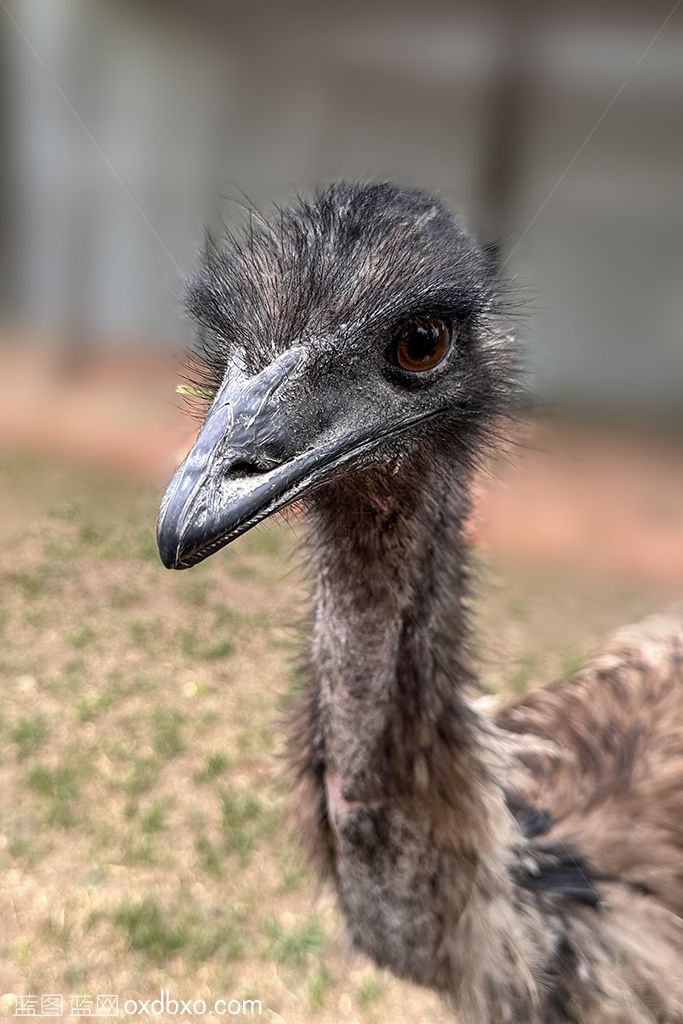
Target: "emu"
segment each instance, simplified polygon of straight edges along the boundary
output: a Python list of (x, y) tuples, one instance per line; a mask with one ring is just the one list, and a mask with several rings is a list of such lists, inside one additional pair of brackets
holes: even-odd
[(166, 567), (190, 568), (292, 501), (303, 507), (315, 581), (313, 630), (306, 687), (291, 717), (289, 749), (302, 836), (321, 874), (334, 884), (354, 946), (397, 975), (440, 991), (463, 1024), (626, 1024), (683, 1022), (683, 621), (663, 614), (618, 632), (582, 671), (486, 716), (477, 705), (468, 657), (468, 571), (463, 531), (473, 470), (496, 439), (515, 387), (517, 355), (505, 323), (509, 300), (488, 259), (438, 200), (422, 192), (384, 184), (335, 184), (267, 221), (251, 215), (244, 231), (220, 245), (211, 240), (186, 296), (189, 312), (200, 324), (203, 393), (211, 397), (196, 443), (167, 488), (158, 518), (158, 545)]

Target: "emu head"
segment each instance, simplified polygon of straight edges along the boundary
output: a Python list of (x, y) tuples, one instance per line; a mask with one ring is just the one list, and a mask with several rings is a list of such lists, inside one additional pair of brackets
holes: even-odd
[(270, 223), (251, 218), (242, 235), (220, 248), (211, 241), (187, 297), (189, 311), (201, 326), (203, 381), (213, 398), (192, 450), (175, 474), (161, 503), (157, 531), (161, 559), (167, 567), (182, 569), (194, 565), (293, 500), (317, 500), (341, 479), (363, 486), (388, 489), (399, 464), (417, 486), (425, 467), (436, 467), (451, 475), (472, 465), (493, 420), (509, 394), (512, 369), (509, 339), (499, 327), (500, 288), (486, 256), (456, 223), (440, 201), (424, 193), (388, 184), (339, 184), (324, 189), (315, 200), (278, 213)]

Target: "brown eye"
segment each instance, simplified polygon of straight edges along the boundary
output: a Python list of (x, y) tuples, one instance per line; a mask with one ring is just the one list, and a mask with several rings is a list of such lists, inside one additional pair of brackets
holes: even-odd
[(451, 345), (451, 329), (449, 324), (440, 319), (429, 317), (419, 317), (410, 320), (402, 327), (390, 350), (392, 361), (403, 370), (418, 373), (431, 369), (438, 365), (446, 355)]

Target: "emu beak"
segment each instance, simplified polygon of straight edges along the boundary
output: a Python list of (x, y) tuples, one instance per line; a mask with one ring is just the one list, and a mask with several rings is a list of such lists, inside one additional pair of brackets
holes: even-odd
[(432, 418), (439, 410), (424, 411), (416, 416), (388, 415), (386, 407), (379, 409), (370, 390), (365, 424), (349, 423), (348, 389), (307, 389), (301, 371), (306, 358), (304, 347), (291, 348), (252, 379), (235, 369), (228, 376), (213, 401), (195, 443), (168, 486), (161, 503), (157, 525), (157, 541), (161, 560), (167, 568), (182, 569), (191, 567), (239, 537), (261, 521), (316, 488), (340, 467), (377, 447), (386, 437), (407, 430), (419, 421)]
[(157, 524), (157, 542), (161, 560), (167, 568), (183, 569), (198, 563), (291, 500), (290, 495), (311, 459), (295, 459), (296, 444), (277, 392), (285, 381), (295, 375), (305, 351), (298, 347), (289, 350), (254, 378), (247, 378), (238, 370), (233, 370), (216, 395), (192, 448), (168, 485), (161, 503)]

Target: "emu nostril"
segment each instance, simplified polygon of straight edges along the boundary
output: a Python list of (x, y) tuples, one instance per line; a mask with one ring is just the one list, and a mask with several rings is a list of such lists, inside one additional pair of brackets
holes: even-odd
[(227, 470), (227, 475), (232, 478), (242, 478), (262, 474), (266, 471), (266, 467), (259, 466), (254, 463), (243, 460), (234, 463), (229, 466)]

